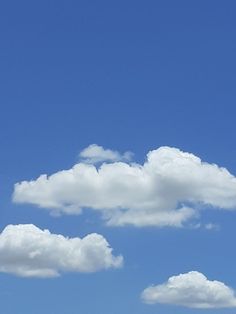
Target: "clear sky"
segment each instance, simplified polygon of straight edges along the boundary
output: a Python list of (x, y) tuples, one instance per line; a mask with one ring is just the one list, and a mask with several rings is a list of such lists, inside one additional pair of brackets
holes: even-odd
[[(11, 243), (0, 236), (0, 286), (1, 314), (112, 314), (131, 313), (140, 314), (235, 313), (235, 304), (226, 309), (209, 298), (209, 303), (216, 305), (213, 310), (192, 308), (191, 297), (183, 304), (177, 305), (170, 295), (165, 303), (146, 304), (140, 297), (143, 290), (152, 284), (156, 286), (167, 282), (168, 278), (193, 271), (204, 274), (209, 281), (217, 280), (236, 290), (235, 264), (236, 254), (234, 247), (236, 211), (236, 186), (234, 177), (229, 178), (216, 165), (227, 168), (232, 175), (236, 175), (235, 117), (236, 113), (235, 75), (236, 71), (236, 1), (201, 0), (197, 1), (103, 1), (21, 1), (1, 1), (0, 8), (0, 212), (1, 233), (8, 225), (13, 224)], [(55, 253), (53, 248), (61, 246), (53, 242), (44, 250), (41, 240), (29, 236), (24, 224), (32, 224), (41, 229), (72, 238), (98, 233), (106, 239), (114, 250), (112, 255), (123, 255), (123, 265), (105, 267), (101, 250), (101, 270), (90, 273), (73, 268), (68, 257), (59, 264), (60, 249)], [(53, 186), (46, 177), (46, 186), (35, 185), (36, 192), (31, 190), (29, 180), (35, 180), (42, 174), (50, 175), (69, 169), (79, 162), (86, 168), (93, 168), (90, 161), (80, 158), (80, 152), (92, 144), (99, 144), (99, 158), (105, 154), (104, 161), (108, 166), (108, 178), (100, 178), (104, 184), (96, 188), (93, 174), (85, 180), (79, 176), (72, 185), (62, 175)], [(61, 275), (57, 277), (24, 276), (21, 266), (40, 269), (48, 263), (45, 254), (51, 262), (50, 267), (58, 269)], [(182, 206), (192, 208), (196, 216), (180, 226), (172, 217)], [(149, 165), (149, 172), (137, 164), (143, 165), (148, 152), (154, 150), (157, 162)], [(171, 159), (170, 172), (164, 169), (158, 148), (166, 145), (163, 154)], [(193, 154), (209, 164), (187, 164), (188, 154), (181, 154), (179, 150)], [(23, 223), (23, 239), (17, 248), (18, 231), (14, 228)], [(128, 166), (141, 178), (129, 183)], [(160, 226), (160, 213), (170, 212), (169, 221)], [(25, 190), (14, 191), (14, 184), (27, 180)], [(116, 214), (129, 221), (123, 224), (118, 222)], [(114, 168), (121, 159), (124, 170)], [(61, 214), (50, 213), (52, 207), (61, 210)], [(121, 154), (132, 151), (132, 160), (126, 157)], [(120, 208), (133, 217), (121, 216)], [(142, 188), (141, 181), (145, 176), (148, 183)], [(66, 214), (68, 204), (71, 208), (71, 215)], [(154, 220), (148, 213), (158, 213)], [(77, 206), (85, 210), (79, 215)], [(146, 223), (149, 216), (154, 223)], [(179, 303), (183, 303), (182, 296), (178, 296)], [(154, 175), (157, 164), (159, 173)], [(33, 247), (28, 249), (30, 239)], [(174, 151), (179, 157), (173, 157)]]

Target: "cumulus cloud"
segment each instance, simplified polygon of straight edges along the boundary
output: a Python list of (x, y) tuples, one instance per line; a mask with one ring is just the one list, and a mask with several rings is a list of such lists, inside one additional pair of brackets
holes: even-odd
[(63, 272), (95, 272), (103, 269), (114, 268), (118, 268), (122, 266), (123, 260), (122, 256), (112, 256), (112, 249), (104, 237), (98, 234), (90, 234), (83, 238), (68, 238), (61, 235), (51, 233), (47, 230), (42, 230), (30, 223), (25, 225), (9, 225), (4, 229), (0, 235), (0, 272), (9, 273), (25, 277), (53, 277), (58, 276)]
[(48, 209), (53, 213), (80, 214), (83, 208), (89, 208), (100, 212), (108, 225), (123, 226), (128, 224), (138, 226), (170, 226), (181, 227), (200, 214), (198, 209), (211, 207), (232, 210), (236, 210), (236, 178), (225, 169), (213, 164), (202, 162), (200, 158), (190, 153), (184, 152), (176, 148), (166, 147), (161, 147), (148, 153), (146, 161), (142, 164), (123, 162), (102, 163), (99, 167), (82, 161), (69, 170), (60, 171), (49, 176), (45, 174), (32, 181), (23, 181), (15, 185), (13, 197), (14, 202), (33, 204)]
[(127, 161), (131, 160), (132, 156), (132, 153), (128, 151), (123, 154), (121, 154), (117, 151), (112, 150), (108, 149), (104, 149), (103, 147), (96, 144), (92, 144), (80, 152), (80, 156), (83, 160), (83, 162), (90, 163), (94, 164), (95, 163), (106, 161), (112, 162), (119, 161), (123, 161), (121, 160)]
[(236, 298), (235, 293), (232, 289), (221, 282), (216, 280), (212, 281), (208, 280), (202, 273), (195, 271), (191, 271), (191, 272), (171, 277), (163, 284), (155, 286), (151, 286), (145, 289), (142, 294), (141, 297), (144, 302), (150, 304), (158, 303), (178, 305), (190, 308), (206, 309), (209, 308), (225, 308), (236, 307)]

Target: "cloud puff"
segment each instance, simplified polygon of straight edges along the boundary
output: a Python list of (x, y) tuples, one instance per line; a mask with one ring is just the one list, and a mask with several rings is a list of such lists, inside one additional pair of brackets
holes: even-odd
[(94, 164), (95, 163), (106, 161), (112, 162), (119, 161), (123, 161), (121, 160), (127, 161), (131, 160), (132, 156), (132, 152), (125, 152), (122, 156), (118, 151), (114, 151), (109, 149), (104, 149), (103, 147), (96, 144), (92, 144), (80, 152), (80, 156), (83, 160), (83, 162), (90, 163)]
[(13, 197), (14, 202), (33, 204), (48, 209), (53, 213), (79, 214), (83, 208), (90, 208), (100, 212), (108, 225), (123, 226), (128, 224), (138, 226), (170, 226), (181, 227), (190, 220), (197, 217), (199, 206), (236, 210), (236, 178), (225, 169), (202, 161), (192, 154), (184, 152), (176, 148), (164, 147), (148, 152), (146, 162), (142, 165), (134, 163), (120, 162), (104, 163), (99, 167), (83, 162), (78, 163), (72, 169), (60, 171), (49, 176), (43, 174), (36, 180), (19, 182), (15, 186)]
[(152, 304), (157, 303), (178, 305), (190, 308), (197, 308), (201, 309), (212, 308), (223, 308), (236, 307), (236, 297), (234, 291), (223, 283), (215, 280), (213, 281), (208, 280), (203, 274), (196, 271), (192, 271), (185, 274), (181, 274), (177, 276), (170, 277), (166, 283), (160, 285), (147, 287), (140, 296), (145, 303)]
[(112, 256), (112, 249), (104, 237), (98, 234), (90, 234), (83, 238), (67, 238), (61, 235), (51, 233), (47, 230), (42, 230), (33, 225), (9, 225), (4, 229), (0, 235), (0, 272), (9, 273), (25, 277), (52, 277), (59, 276), (61, 272), (95, 272), (104, 269), (121, 267), (123, 262), (122, 256)]

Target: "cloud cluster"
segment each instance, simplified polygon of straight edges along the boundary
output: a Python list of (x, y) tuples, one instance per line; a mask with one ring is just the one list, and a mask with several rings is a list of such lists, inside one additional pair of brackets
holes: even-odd
[(192, 271), (185, 274), (181, 274), (177, 276), (170, 277), (166, 283), (160, 285), (147, 287), (141, 295), (142, 299), (145, 303), (152, 304), (157, 303), (178, 305), (190, 308), (206, 309), (209, 308), (223, 308), (236, 307), (236, 297), (234, 291), (223, 283), (218, 281), (209, 281), (203, 274), (196, 271)]
[[(19, 182), (15, 186), (13, 197), (14, 202), (34, 204), (42, 208), (49, 209), (52, 213), (79, 214), (83, 208), (89, 208), (100, 212), (108, 225), (123, 226), (128, 224), (138, 226), (171, 226), (180, 227), (197, 216), (199, 207), (211, 207), (236, 210), (236, 178), (225, 169), (213, 164), (202, 162), (201, 159), (192, 154), (184, 152), (176, 148), (166, 147), (161, 147), (148, 153), (146, 161), (143, 165), (135, 163), (119, 162), (104, 163), (97, 167), (93, 164), (81, 161), (69, 170), (60, 171), (49, 176), (45, 174), (40, 176), (36, 180)], [(82, 157), (99, 160), (97, 150), (104, 153), (103, 159), (116, 160), (117, 153), (93, 145), (81, 152)]]
[(47, 230), (42, 230), (33, 225), (9, 225), (4, 229), (0, 235), (0, 272), (9, 273), (25, 277), (52, 277), (59, 276), (61, 272), (95, 272), (103, 269), (114, 268), (118, 268), (122, 266), (123, 260), (122, 256), (112, 256), (112, 249), (104, 237), (98, 234), (90, 234), (83, 238), (67, 238), (61, 235), (51, 233)]

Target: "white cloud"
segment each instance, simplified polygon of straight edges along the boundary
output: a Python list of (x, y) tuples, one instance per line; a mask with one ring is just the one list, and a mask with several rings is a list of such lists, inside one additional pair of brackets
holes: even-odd
[(223, 283), (215, 280), (213, 281), (208, 280), (203, 274), (196, 271), (191, 271), (191, 272), (170, 277), (166, 283), (155, 286), (151, 286), (145, 289), (142, 294), (141, 297), (144, 302), (150, 304), (158, 303), (178, 305), (190, 308), (206, 309), (209, 308), (223, 308), (236, 307), (236, 297), (234, 291)]
[(217, 224), (212, 223), (208, 223), (205, 225), (205, 229), (208, 230), (215, 230), (216, 231), (220, 229), (220, 226)]
[(131, 160), (132, 156), (132, 152), (125, 152), (122, 156), (118, 151), (114, 151), (109, 149), (104, 149), (103, 147), (96, 144), (92, 144), (80, 152), (80, 156), (83, 160), (83, 162), (90, 163), (94, 164), (95, 163), (106, 161), (112, 162), (119, 161), (123, 161), (121, 160), (127, 161)]
[(169, 147), (162, 147), (147, 153), (147, 159), (143, 165), (133, 163), (121, 162), (103, 163), (100, 167), (84, 162), (79, 163), (69, 170), (63, 170), (49, 176), (43, 174), (36, 180), (19, 182), (15, 186), (13, 197), (14, 202), (33, 204), (48, 209), (53, 213), (79, 214), (83, 208), (90, 208), (100, 212), (108, 225), (123, 226), (128, 224), (138, 226), (173, 226), (180, 227), (198, 216), (198, 208), (210, 207), (236, 210), (236, 178), (225, 169), (213, 164), (202, 162), (201, 159), (189, 153), (183, 152), (178, 149)]
[(104, 269), (121, 267), (123, 262), (122, 256), (112, 256), (112, 249), (104, 237), (98, 234), (90, 234), (83, 238), (68, 238), (61, 235), (51, 233), (47, 230), (42, 230), (33, 225), (8, 225), (0, 235), (0, 272), (9, 273), (25, 277), (53, 277), (58, 276), (63, 272), (95, 272)]

